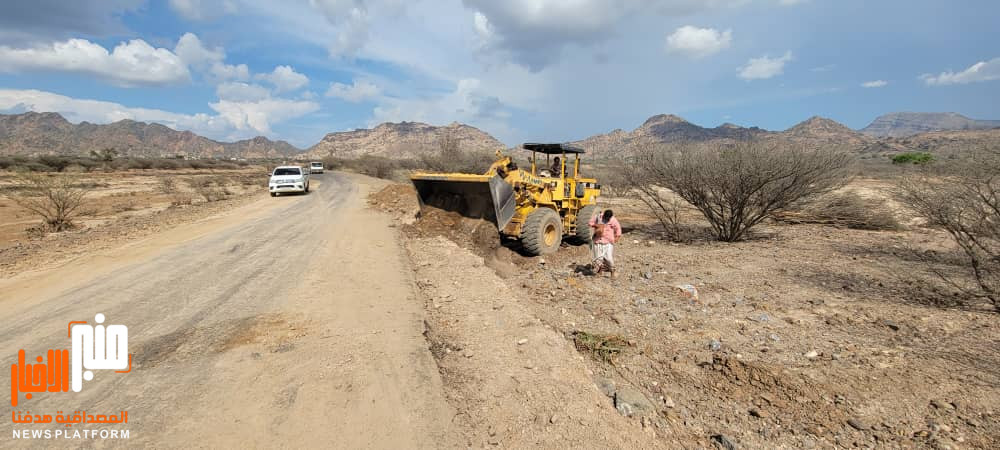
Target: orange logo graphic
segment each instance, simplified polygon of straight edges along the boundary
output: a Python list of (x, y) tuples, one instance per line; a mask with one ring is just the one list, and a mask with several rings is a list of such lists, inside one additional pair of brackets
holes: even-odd
[(24, 394), (25, 399), (31, 399), (34, 393), (51, 392), (81, 392), (83, 380), (89, 381), (93, 379), (95, 370), (112, 370), (116, 373), (127, 373), (131, 371), (132, 354), (128, 353), (128, 331), (125, 325), (102, 325), (105, 319), (103, 314), (97, 313), (94, 319), (97, 325), (90, 325), (83, 321), (73, 321), (68, 323), (67, 333), (71, 341), (71, 350), (48, 350), (44, 363), (42, 355), (35, 358), (35, 363), (26, 363), (25, 350), (19, 350), (17, 363), (11, 366), (11, 406), (18, 406), (20, 392)]

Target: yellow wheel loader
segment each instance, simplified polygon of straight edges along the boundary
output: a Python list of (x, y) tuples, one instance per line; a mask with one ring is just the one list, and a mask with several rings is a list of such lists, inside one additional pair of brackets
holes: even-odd
[[(590, 242), (593, 234), (588, 222), (596, 213), (596, 202), (601, 190), (595, 179), (582, 177), (580, 171), (580, 158), (585, 150), (562, 144), (548, 144), (526, 143), (521, 146), (531, 153), (530, 168), (520, 168), (510, 157), (497, 150), (497, 159), (484, 174), (440, 173), (416, 173), (410, 177), (421, 204), (421, 209), (428, 206), (456, 212), (466, 217), (489, 220), (495, 224), (502, 237), (520, 240), (523, 249), (527, 254), (538, 255), (556, 252), (564, 238), (575, 238), (580, 242)], [(566, 163), (568, 155), (573, 155), (572, 165)], [(560, 161), (555, 165), (549, 160), (554, 156)], [(544, 155), (544, 163), (539, 160), (539, 155)]]

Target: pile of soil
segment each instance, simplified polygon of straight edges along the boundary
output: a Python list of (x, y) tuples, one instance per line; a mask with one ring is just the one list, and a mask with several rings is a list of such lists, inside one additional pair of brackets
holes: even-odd
[(396, 215), (406, 216), (405, 215), (413, 216), (419, 208), (415, 189), (410, 184), (401, 184), (393, 183), (380, 190), (372, 193), (368, 197), (368, 203), (376, 209)]
[(520, 255), (516, 250), (516, 244), (502, 242), (498, 230), (492, 222), (482, 219), (465, 217), (459, 213), (425, 205), (420, 207), (415, 189), (411, 185), (399, 184), (390, 184), (381, 190), (371, 194), (368, 199), (370, 206), (393, 215), (403, 223), (401, 229), (404, 236), (415, 238), (443, 237), (470, 251), (484, 260), (484, 264), (493, 269), (501, 278), (509, 278), (521, 272), (519, 266), (531, 263), (531, 258)]

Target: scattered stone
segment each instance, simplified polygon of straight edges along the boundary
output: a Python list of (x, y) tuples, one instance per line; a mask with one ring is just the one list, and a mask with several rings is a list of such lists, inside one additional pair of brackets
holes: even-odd
[(559, 421), (560, 417), (559, 418), (558, 414), (552, 414), (549, 419), (549, 423), (554, 424), (555, 424)]
[(709, 348), (713, 351), (717, 351), (721, 350), (721, 342), (715, 339), (712, 339), (709, 344)]
[(883, 321), (882, 319), (882, 324), (887, 327), (894, 331), (899, 331), (900, 327), (900, 325), (890, 320), (884, 319)]
[(819, 354), (816, 350), (812, 350), (804, 354), (805, 357), (809, 359), (816, 359), (819, 355)]
[(693, 300), (699, 300), (699, 295), (698, 291), (696, 287), (690, 284), (684, 284), (682, 285), (678, 285), (674, 287), (679, 290), (685, 294)]
[(766, 410), (761, 410), (756, 408), (752, 408), (749, 410), (749, 414), (753, 417), (764, 419), (765, 419), (771, 416), (770, 415)]
[(708, 352), (701, 352), (695, 355), (695, 363), (700, 366), (712, 365), (714, 361), (714, 358), (712, 354)]
[(722, 434), (717, 434), (710, 437), (716, 445), (720, 448), (724, 450), (735, 450), (736, 446), (730, 438)]
[(655, 411), (654, 405), (640, 392), (628, 386), (622, 386), (617, 389), (615, 393), (615, 406), (618, 412), (624, 416), (629, 417), (633, 417), (644, 416)]
[(608, 378), (602, 377), (595, 377), (594, 380), (595, 383), (601, 392), (605, 395), (611, 398), (615, 398), (616, 386), (614, 380)]
[(676, 405), (673, 399), (669, 396), (665, 396), (663, 399), (664, 407), (672, 409), (676, 407)]
[(868, 429), (868, 426), (858, 418), (850, 418), (847, 422), (850, 426), (860, 431), (864, 431)]
[(780, 337), (777, 335), (772, 333), (772, 334), (769, 335), (769, 339), (776, 342), (780, 341)]
[(519, 345), (522, 345), (527, 343), (529, 339), (523, 338), (517, 341), (518, 346)]
[(937, 409), (955, 409), (954, 405), (949, 402), (944, 401), (935, 399), (930, 400), (930, 405)]
[(652, 279), (653, 275), (652, 272), (648, 272), (648, 271), (642, 273), (642, 277), (648, 280), (648, 279)]

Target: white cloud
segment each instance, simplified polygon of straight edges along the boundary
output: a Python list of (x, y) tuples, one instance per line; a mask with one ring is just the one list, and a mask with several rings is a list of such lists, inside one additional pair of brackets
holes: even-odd
[(699, 28), (692, 26), (682, 26), (666, 37), (666, 43), (667, 51), (684, 54), (691, 57), (698, 58), (711, 55), (729, 47), (732, 40), (732, 31), (728, 30), (721, 32), (712, 28)]
[(249, 80), (250, 76), (249, 67), (245, 64), (232, 65), (221, 63), (213, 63), (209, 69), (209, 75), (216, 81), (221, 82), (229, 80), (235, 80), (244, 81)]
[(483, 91), (481, 80), (473, 78), (459, 80), (456, 84), (454, 91), (435, 97), (409, 98), (384, 98), (381, 104), (374, 109), (373, 118), (369, 125), (385, 122), (416, 121), (438, 125), (442, 125), (457, 121), (473, 125), (501, 135), (510, 134), (511, 130), (507, 121), (511, 114), (498, 97), (489, 95)]
[(940, 73), (939, 75), (925, 74), (920, 77), (927, 85), (941, 85), (964, 84), (979, 82), (991, 81), (1000, 79), (1000, 58), (995, 58), (988, 61), (982, 61), (974, 64), (965, 70), (957, 73), (949, 71)]
[(240, 102), (223, 100), (208, 105), (219, 114), (219, 116), (235, 128), (237, 134), (244, 134), (248, 132), (267, 136), (272, 134), (270, 124), (286, 121), (319, 110), (319, 105), (311, 101), (285, 99), (281, 98), (267, 98), (262, 100)]
[(207, 48), (196, 35), (187, 32), (178, 40), (174, 53), (186, 64), (192, 68), (206, 73), (210, 79), (216, 82), (224, 82), (230, 80), (247, 81), (250, 76), (249, 69), (245, 64), (233, 65), (225, 64), (226, 53), (222, 47)]
[(216, 93), (219, 99), (223, 100), (238, 101), (258, 101), (263, 99), (270, 98), (271, 94), (268, 89), (260, 85), (241, 82), (225, 82), (220, 84), (216, 88)]
[(277, 93), (294, 91), (306, 86), (309, 81), (308, 77), (296, 71), (290, 66), (284, 65), (276, 66), (272, 73), (264, 74), (259, 74), (254, 77), (257, 79), (264, 80), (269, 82), (275, 86)]
[(884, 87), (888, 85), (888, 82), (884, 80), (876, 80), (872, 81), (868, 81), (861, 84), (862, 87), (867, 88), (879, 88)]
[(225, 60), (225, 51), (221, 48), (208, 49), (204, 46), (199, 38), (194, 34), (189, 32), (182, 35), (175, 47), (174, 52), (186, 65), (201, 66)]
[(185, 19), (198, 21), (214, 19), (227, 14), (231, 14), (237, 12), (237, 6), (235, 1), (231, 0), (170, 0), (169, 3), (170, 8)]
[(538, 71), (554, 62), (565, 48), (571, 46), (591, 46), (606, 41), (616, 34), (625, 19), (637, 15), (656, 15), (679, 16), (714, 9), (744, 4), (747, 0), (624, 0), (618, 1), (596, 0), (512, 0), (506, 1), (484, 0), (462, 0), (465, 5), (476, 12), (473, 16), (474, 26), (481, 38), (488, 33), (492, 42), (485, 48), (510, 52), (518, 63), (522, 64), (534, 71)]
[(241, 102), (224, 100), (208, 105), (219, 114), (184, 114), (154, 109), (128, 107), (114, 102), (73, 98), (49, 92), (34, 90), (0, 90), (0, 110), (9, 111), (15, 110), (43, 112), (59, 112), (72, 122), (87, 121), (94, 123), (109, 123), (126, 119), (160, 123), (179, 130), (188, 130), (207, 137), (224, 140), (242, 139), (259, 135), (271, 135), (271, 125), (305, 115), (319, 108), (315, 102), (271, 98)]
[(356, 103), (380, 96), (380, 89), (374, 84), (366, 80), (354, 80), (350, 86), (339, 82), (331, 83), (330, 87), (325, 94), (328, 97), (333, 97), (342, 99), (351, 102)]
[(792, 60), (792, 54), (789, 50), (782, 57), (776, 58), (771, 58), (767, 55), (757, 58), (751, 58), (746, 65), (739, 69), (739, 76), (745, 80), (764, 79), (768, 79), (783, 74), (785, 64)]
[(309, 0), (310, 5), (317, 10), (326, 18), (327, 22), (336, 28), (336, 33), (332, 41), (327, 43), (328, 49), (331, 55), (336, 57), (345, 56), (353, 56), (368, 43), (370, 37), (369, 30), (374, 16), (386, 11), (393, 12), (401, 10), (404, 6), (404, 2), (397, 2), (393, 0)]
[(120, 86), (159, 85), (185, 82), (191, 78), (186, 62), (168, 49), (153, 47), (144, 41), (139, 39), (121, 43), (110, 52), (103, 47), (84, 39), (70, 39), (63, 42), (57, 42), (47, 45), (18, 49), (0, 45), (0, 71), (12, 72), (42, 70), (66, 72), (84, 74), (105, 80)]

